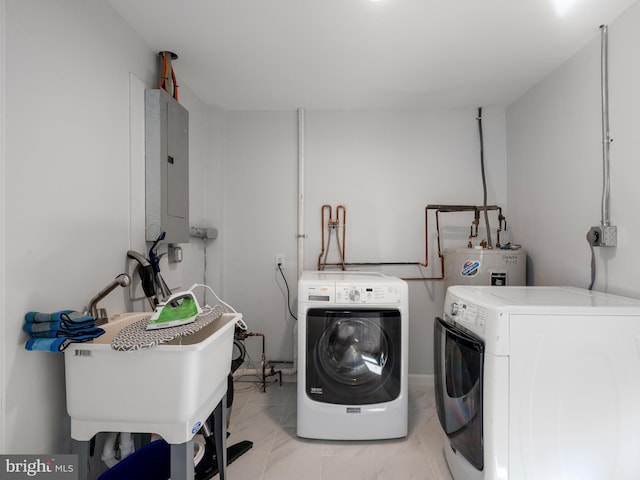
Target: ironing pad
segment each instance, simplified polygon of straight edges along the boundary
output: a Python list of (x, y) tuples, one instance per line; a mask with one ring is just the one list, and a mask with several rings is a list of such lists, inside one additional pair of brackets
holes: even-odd
[(156, 346), (160, 344), (169, 342), (179, 337), (190, 335), (196, 332), (220, 317), (224, 312), (221, 306), (218, 305), (214, 307), (206, 307), (202, 313), (198, 314), (195, 321), (188, 324), (160, 329), (152, 330), (147, 330), (146, 328), (151, 317), (147, 317), (133, 323), (122, 329), (116, 336), (111, 344), (112, 349), (118, 351), (131, 351), (148, 349)]

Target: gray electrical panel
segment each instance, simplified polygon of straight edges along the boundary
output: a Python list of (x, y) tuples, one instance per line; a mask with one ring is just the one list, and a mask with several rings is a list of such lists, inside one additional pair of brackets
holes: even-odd
[(188, 111), (163, 89), (150, 89), (145, 91), (145, 113), (146, 189), (145, 193), (146, 203), (146, 241), (154, 241), (165, 231), (165, 243), (189, 243), (189, 189), (188, 146)]

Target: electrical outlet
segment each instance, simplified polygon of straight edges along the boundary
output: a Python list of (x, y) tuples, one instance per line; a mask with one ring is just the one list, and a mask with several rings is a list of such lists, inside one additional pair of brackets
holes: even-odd
[(595, 227), (591, 227), (587, 233), (586, 238), (588, 242), (591, 246), (600, 246), (602, 241), (602, 231), (601, 227), (597, 226)]
[(617, 226), (594, 226), (587, 233), (586, 238), (590, 245), (596, 247), (613, 247), (617, 246)]
[(275, 257), (275, 266), (277, 270), (279, 267), (283, 269), (284, 269), (285, 265), (285, 255), (283, 254), (276, 254)]

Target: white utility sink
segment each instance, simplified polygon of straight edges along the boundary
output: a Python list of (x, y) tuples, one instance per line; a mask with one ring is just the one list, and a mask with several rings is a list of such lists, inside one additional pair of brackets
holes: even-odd
[(71, 418), (71, 438), (81, 441), (90, 440), (98, 431), (158, 433), (170, 444), (180, 444), (190, 440), (223, 397), (227, 389), (227, 379), (231, 366), (234, 326), (242, 314), (224, 314), (197, 332), (145, 350), (127, 351), (114, 351), (110, 343), (121, 329), (151, 314), (149, 313), (126, 313), (114, 317), (102, 327), (106, 333), (90, 342), (71, 344), (65, 351), (67, 410)]

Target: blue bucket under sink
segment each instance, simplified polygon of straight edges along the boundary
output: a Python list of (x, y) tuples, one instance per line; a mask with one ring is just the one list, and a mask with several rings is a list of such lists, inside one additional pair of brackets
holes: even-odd
[(118, 463), (98, 477), (98, 480), (168, 480), (170, 477), (170, 446), (165, 440), (161, 439), (145, 445)]

